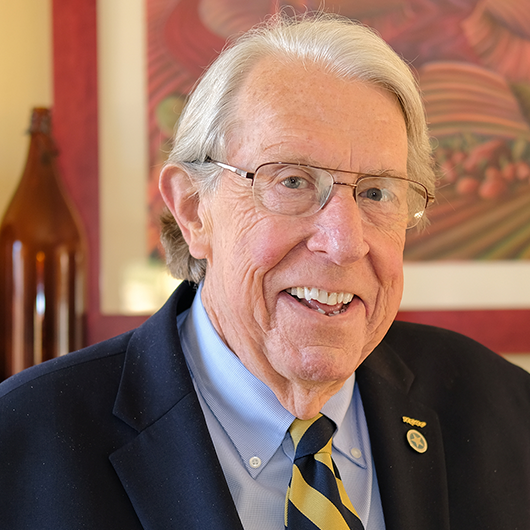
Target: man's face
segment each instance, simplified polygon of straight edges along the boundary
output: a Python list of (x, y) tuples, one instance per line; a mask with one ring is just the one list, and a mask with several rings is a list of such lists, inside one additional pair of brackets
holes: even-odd
[[(290, 217), (269, 213), (256, 208), (249, 180), (224, 170), (217, 193), (203, 199), (199, 210), (210, 235), (205, 255), (208, 265), (202, 297), (207, 311), (220, 336), (249, 370), (271, 387), (285, 407), (300, 417), (316, 414), (324, 402), (336, 392), (383, 337), (397, 312), (402, 293), (402, 254), (405, 237), (405, 227), (383, 230), (361, 220), (351, 187), (334, 186), (333, 196), (324, 209), (309, 217)], [(267, 162), (294, 162), (335, 169), (372, 173), (386, 172), (398, 176), (407, 176), (407, 139), (404, 118), (395, 97), (385, 91), (358, 82), (344, 81), (323, 73), (313, 66), (283, 66), (266, 59), (257, 65), (247, 80), (239, 96), (234, 131), (229, 141), (226, 163), (250, 171)], [(331, 303), (342, 293), (353, 299), (346, 306), (309, 302), (292, 295), (293, 287), (298, 292), (317, 289), (331, 295)], [(356, 176), (341, 174), (340, 180), (353, 182)]]

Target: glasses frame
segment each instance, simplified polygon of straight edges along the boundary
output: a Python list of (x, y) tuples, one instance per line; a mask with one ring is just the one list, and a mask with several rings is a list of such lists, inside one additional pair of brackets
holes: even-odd
[[(373, 178), (387, 178), (410, 182), (422, 188), (425, 192), (425, 204), (422, 211), (422, 216), (419, 216), (417, 222), (411, 226), (407, 226), (407, 229), (412, 228), (418, 224), (427, 208), (435, 199), (424, 184), (408, 178), (391, 175), (379, 175), (343, 170), (333, 169), (305, 164), (299, 164), (288, 162), (267, 162), (260, 165), (252, 172), (243, 170), (234, 166), (209, 158), (204, 162), (210, 163), (236, 174), (241, 177), (251, 180), (253, 187), (254, 183), (254, 178), (261, 167), (279, 164), (326, 171), (332, 177), (334, 185), (346, 186), (352, 188), (354, 200), (357, 200), (356, 194), (356, 190), (360, 182), (366, 179)], [(358, 176), (357, 180), (353, 183), (348, 183), (336, 181), (333, 174), (339, 172)], [(312, 215), (323, 209), (328, 204), (333, 194), (330, 192), (326, 200)]]

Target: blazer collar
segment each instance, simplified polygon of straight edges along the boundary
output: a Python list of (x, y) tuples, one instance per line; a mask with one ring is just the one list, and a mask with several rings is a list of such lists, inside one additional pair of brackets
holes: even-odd
[(134, 332), (128, 346), (121, 380), (114, 408), (114, 414), (138, 432), (131, 442), (117, 449), (109, 458), (122, 483), (142, 524), (145, 529), (163, 528), (233, 530), (242, 528), (204, 419), (180, 345), (175, 317), (190, 306), (194, 296), (194, 288), (184, 282), (160, 310)]
[[(414, 374), (393, 349), (383, 341), (357, 370), (357, 377), (368, 427), (387, 530), (426, 528), (430, 530), (449, 530), (448, 492), (444, 452), (441, 429), (436, 412), (422, 403), (413, 393)], [(422, 453), (415, 450), (407, 439), (407, 433), (412, 429), (418, 431), (427, 442), (427, 450)], [(420, 424), (414, 425), (414, 419)]]
[(193, 385), (181, 349), (176, 322), (177, 314), (187, 309), (191, 306), (195, 291), (190, 284), (184, 283), (178, 288), (160, 310), (134, 331), (128, 345), (122, 376), (114, 408), (114, 414), (137, 431), (141, 431), (164, 414), (184, 396), (193, 391)]

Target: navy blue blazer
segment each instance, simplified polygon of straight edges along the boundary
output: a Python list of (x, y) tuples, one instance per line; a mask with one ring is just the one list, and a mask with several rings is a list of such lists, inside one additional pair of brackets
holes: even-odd
[[(196, 291), (185, 282), (159, 312), (134, 331), (21, 372), (0, 385), (0, 528), (12, 530), (32, 529), (163, 530), (236, 530), (242, 528), (205, 423), (182, 352), (176, 326), (176, 314), (189, 307)], [(530, 529), (530, 375), (470, 339), (442, 329), (396, 322), (381, 343), (356, 372), (365, 410), (379, 484), (387, 530), (507, 529)], [(419, 429), (429, 444), (423, 455), (413, 450), (405, 438), (411, 425), (403, 421), (403, 416), (426, 424)]]

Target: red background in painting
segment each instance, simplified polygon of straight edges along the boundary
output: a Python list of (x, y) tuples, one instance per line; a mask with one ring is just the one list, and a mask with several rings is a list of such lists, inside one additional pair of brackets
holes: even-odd
[[(146, 319), (141, 316), (101, 315), (100, 308), (99, 277), (100, 273), (98, 160), (97, 33), (96, 0), (53, 0), (54, 114), (54, 126), (56, 139), (61, 149), (61, 165), (66, 184), (79, 210), (87, 230), (90, 252), (88, 324), (88, 342), (93, 343), (134, 327)], [(499, 352), (507, 353), (530, 352), (530, 310), (494, 310), (490, 311), (429, 311), (400, 313), (399, 319), (447, 327), (470, 336)]]

